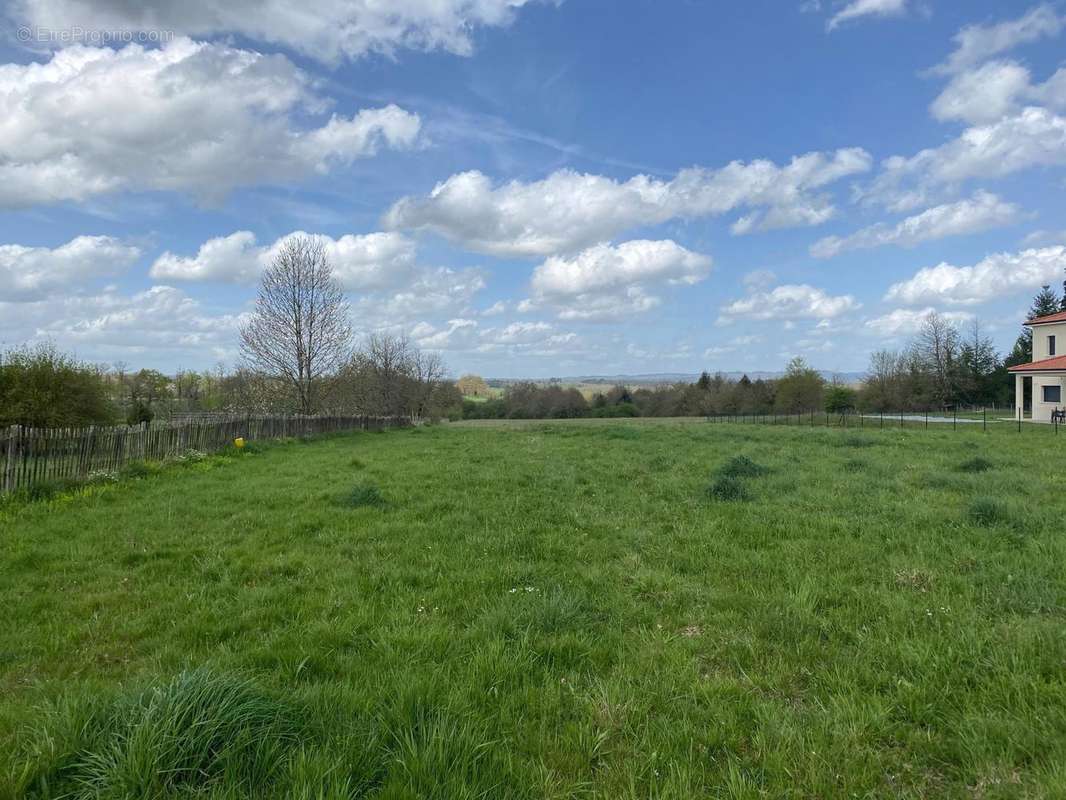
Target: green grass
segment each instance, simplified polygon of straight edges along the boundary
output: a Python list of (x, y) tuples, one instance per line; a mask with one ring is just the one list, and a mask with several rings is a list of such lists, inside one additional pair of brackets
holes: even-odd
[[(1066, 796), (1066, 498), (1058, 439), (1050, 436), (922, 430), (854, 431), (643, 420), (437, 426), (271, 446), (251, 454), (201, 459), (33, 502), (8, 502), (0, 516), (0, 797), (98, 798), (824, 798), (851, 797), (1001, 798)], [(747, 496), (746, 502), (719, 502), (706, 493), (731, 463)], [(980, 457), (992, 465), (976, 473), (959, 466)], [(385, 502), (351, 502), (357, 488)]]

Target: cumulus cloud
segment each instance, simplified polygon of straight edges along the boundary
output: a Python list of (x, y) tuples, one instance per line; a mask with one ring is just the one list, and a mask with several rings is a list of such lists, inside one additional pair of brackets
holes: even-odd
[(56, 297), (41, 301), (22, 303), (0, 303), (0, 334), (18, 342), (48, 340), (87, 359), (102, 361), (116, 359), (135, 360), (138, 364), (172, 369), (177, 363), (207, 367), (216, 361), (234, 358), (241, 315), (215, 311), (176, 288), (159, 285), (130, 295), (111, 287), (96, 295)]
[(405, 149), (417, 144), (421, 119), (394, 105), (360, 111), (350, 117), (334, 115), (320, 127), (306, 127), (295, 120), (324, 113), (329, 105), (318, 96), (311, 80), (282, 55), (269, 56), (220, 44), (196, 43), (182, 37), (157, 50), (131, 45), (118, 49), (73, 46), (57, 52), (45, 63), (0, 65), (0, 208), (87, 198), (118, 189), (187, 191), (205, 201), (216, 201), (236, 186), (289, 181), (373, 155), (382, 147)]
[(460, 55), (469, 55), (473, 48), (471, 33), (477, 28), (509, 25), (516, 11), (531, 0), (323, 0), (307, 6), (279, 0), (231, 0), (222, 3), (209, 0), (140, 0), (134, 3), (123, 0), (18, 0), (15, 13), (20, 19), (50, 30), (69, 30), (73, 25), (89, 31), (171, 31), (197, 37), (232, 34), (285, 46), (312, 58), (329, 62), (376, 53), (392, 56), (400, 49), (441, 50)]
[(883, 205), (894, 211), (907, 211), (926, 202), (939, 192), (975, 178), (999, 178), (1030, 168), (1066, 165), (1066, 119), (1045, 108), (1029, 106), (1012, 116), (1005, 117), (989, 124), (968, 128), (961, 135), (941, 146), (924, 150), (911, 157), (894, 156), (883, 162), (881, 171), (872, 183), (856, 194), (863, 202)]
[(911, 247), (923, 242), (951, 236), (969, 234), (1012, 223), (1018, 219), (1020, 212), (1019, 207), (988, 192), (978, 191), (969, 199), (937, 206), (905, 219), (894, 225), (880, 223), (860, 230), (846, 237), (831, 236), (821, 239), (810, 247), (810, 254), (817, 258), (829, 258), (850, 250), (873, 248), (890, 244), (906, 247)]
[(472, 314), (477, 313), (470, 307), (474, 298), (486, 285), (484, 272), (477, 268), (455, 269), (439, 267), (419, 269), (412, 278), (399, 289), (362, 296), (354, 307), (358, 317), (381, 325), (397, 321), (405, 321), (428, 315)]
[[(227, 236), (214, 238), (202, 244), (195, 256), (187, 257), (166, 252), (156, 259), (150, 270), (152, 277), (163, 280), (228, 282), (242, 284), (253, 284), (289, 238), (310, 235), (302, 231), (294, 231), (268, 245), (259, 245), (254, 234), (248, 231), (238, 231)], [(395, 232), (379, 232), (364, 235), (347, 234), (336, 239), (328, 236), (316, 236), (324, 243), (327, 256), (338, 280), (345, 289), (356, 291), (395, 287), (410, 278), (415, 265), (415, 243)]]
[(816, 225), (830, 218), (836, 209), (821, 190), (832, 182), (870, 169), (870, 156), (862, 149), (844, 149), (829, 153), (808, 153), (781, 167), (769, 161), (734, 162), (720, 169), (691, 168), (680, 171), (670, 182), (640, 174), (622, 183), (603, 176), (560, 170), (536, 182), (513, 181), (496, 187), (484, 173), (472, 171), (457, 174), (436, 185), (427, 197), (404, 197), (385, 214), (384, 224), (389, 229), (431, 230), (471, 250), (507, 257), (532, 257), (568, 253), (611, 238), (628, 229), (665, 222), (670, 219), (721, 215), (741, 208), (751, 211), (734, 225), (735, 234), (796, 225)]
[(944, 90), (930, 106), (931, 113), (939, 120), (960, 120), (976, 125), (994, 122), (1004, 117), (1018, 113), (1024, 104), (1038, 105), (1057, 111), (1066, 110), (1066, 69), (1059, 69), (1046, 83), (1035, 85), (1031, 83), (1029, 70), (1015, 62), (1005, 61), (994, 61), (955, 75)]
[(576, 351), (580, 346), (580, 339), (575, 332), (561, 330), (553, 324), (541, 321), (533, 322), (514, 322), (502, 327), (492, 326), (483, 329), (475, 319), (456, 318), (437, 326), (422, 321), (412, 328), (411, 335), (419, 347), (431, 350), (506, 355), (513, 357), (542, 357), (555, 356)]
[(14, 244), (0, 245), (0, 294), (5, 300), (27, 302), (41, 299), (56, 292), (70, 293), (74, 289), (94, 279), (118, 275), (140, 257), (140, 249), (108, 236), (79, 236), (56, 248), (30, 247)]
[(948, 74), (959, 72), (1023, 44), (1035, 41), (1041, 38), (1058, 36), (1066, 22), (1066, 18), (1060, 16), (1050, 4), (1045, 3), (1034, 7), (1019, 18), (993, 24), (977, 24), (964, 27), (954, 37), (956, 48), (947, 60), (933, 69), (935, 73)]
[(821, 289), (804, 284), (794, 285), (779, 285), (771, 290), (755, 291), (722, 307), (720, 311), (719, 323), (726, 324), (740, 318), (759, 320), (830, 319), (857, 309), (862, 305), (851, 295), (832, 296)]
[(706, 279), (713, 261), (710, 257), (690, 251), (670, 240), (659, 241), (633, 240), (614, 246), (601, 243), (571, 256), (553, 256), (534, 269), (531, 281), (532, 297), (524, 306), (526, 310), (546, 306), (555, 308), (562, 319), (612, 319), (649, 310), (659, 304), (660, 298), (648, 293), (648, 287), (655, 285), (691, 285)]
[(972, 266), (955, 266), (945, 263), (921, 269), (911, 279), (891, 285), (884, 299), (910, 305), (937, 303), (964, 305), (981, 303), (1013, 292), (1032, 289), (1060, 279), (1066, 266), (1066, 245), (1023, 250), (1017, 253), (1000, 253), (991, 255)]
[[(935, 308), (930, 307), (919, 309), (897, 309), (883, 315), (865, 320), (864, 327), (867, 331), (881, 336), (892, 337), (904, 335), (910, 335), (918, 332), (930, 314), (937, 313)], [(975, 316), (970, 312), (952, 311), (938, 314), (949, 322), (958, 325), (972, 320)]]
[(870, 16), (883, 17), (898, 16), (904, 14), (907, 9), (907, 0), (853, 0), (831, 17), (827, 24), (827, 29), (832, 31), (844, 22)]

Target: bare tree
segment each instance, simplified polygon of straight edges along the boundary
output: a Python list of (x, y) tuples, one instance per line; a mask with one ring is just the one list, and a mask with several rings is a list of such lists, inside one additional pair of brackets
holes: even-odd
[(286, 240), (261, 278), (254, 315), (240, 331), (242, 357), (250, 367), (281, 379), (294, 390), (300, 413), (312, 413), (317, 407), (319, 385), (322, 379), (336, 370), (347, 357), (351, 334), (348, 304), (329, 264), (324, 242), (317, 237), (297, 236)]

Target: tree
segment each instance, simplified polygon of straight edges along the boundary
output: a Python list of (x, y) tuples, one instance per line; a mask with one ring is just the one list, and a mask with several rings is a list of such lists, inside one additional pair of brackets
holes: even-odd
[(957, 328), (943, 316), (933, 311), (926, 316), (913, 344), (913, 352), (929, 377), (931, 398), (934, 404), (941, 407), (954, 403), (957, 399), (957, 372), (960, 343), (960, 336)]
[(255, 310), (250, 321), (242, 325), (240, 333), (242, 358), (254, 369), (282, 379), (295, 393), (299, 412), (306, 414), (313, 413), (320, 404), (320, 382), (339, 368), (347, 358), (351, 337), (349, 306), (330, 266), (323, 240), (315, 237), (295, 236), (286, 240), (261, 278)]
[(59, 352), (52, 344), (43, 344), (33, 348), (21, 348), (0, 355), (0, 425), (19, 424), (34, 427), (74, 427), (92, 424), (105, 424), (114, 421), (115, 412), (109, 400), (107, 381), (100, 370), (77, 362), (71, 357)]
[[(1035, 297), (1027, 319), (1031, 319), (1056, 313), (1060, 310), (1060, 302), (1048, 284), (1044, 285)], [(1015, 343), (1012, 351), (1005, 361), (1008, 367), (1032, 362), (1032, 330), (1028, 327), (1023, 327), (1022, 331)], [(1061, 301), (1066, 304), (1066, 293)]]
[(990, 338), (984, 336), (979, 322), (974, 319), (967, 338), (963, 342), (960, 349), (958, 371), (958, 385), (959, 400), (972, 405), (983, 405), (996, 402), (1000, 393), (997, 383), (1000, 379), (999, 373), (1001, 366), (999, 357)]
[(457, 387), (464, 396), (473, 397), (488, 397), (490, 393), (489, 387), (481, 376), (470, 374), (461, 376), (457, 382)]
[(802, 357), (795, 357), (787, 365), (785, 375), (778, 380), (774, 406), (779, 412), (794, 413), (813, 410), (822, 407), (825, 382), (819, 372), (810, 367)]
[(855, 408), (857, 399), (857, 394), (855, 390), (843, 384), (833, 384), (825, 391), (825, 412), (832, 414), (844, 414)]

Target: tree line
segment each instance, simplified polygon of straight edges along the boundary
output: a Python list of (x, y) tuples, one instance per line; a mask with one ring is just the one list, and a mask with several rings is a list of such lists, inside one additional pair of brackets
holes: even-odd
[[(287, 240), (260, 281), (254, 313), (240, 330), (241, 362), (236, 370), (179, 371), (171, 377), (150, 368), (131, 372), (123, 362), (109, 367), (81, 363), (48, 344), (0, 353), (0, 425), (20, 424), (38, 427), (70, 427), (89, 424), (138, 423), (174, 413), (321, 413), (432, 418), (547, 418), (637, 416), (701, 416), (729, 414), (920, 410), (1009, 405), (1014, 387), (1006, 367), (1032, 360), (1032, 334), (1024, 327), (1009, 355), (1002, 359), (977, 321), (962, 330), (943, 315), (929, 313), (915, 337), (903, 349), (875, 351), (862, 384), (853, 386), (827, 379), (800, 358), (792, 359), (781, 378), (734, 378), (703, 372), (696, 381), (657, 386), (616, 386), (589, 396), (557, 382), (510, 384), (498, 397), (479, 376), (467, 375), (452, 382), (440, 355), (419, 350), (406, 336), (376, 332), (355, 343), (350, 323), (350, 308), (328, 262), (321, 239), (297, 236)], [(1033, 301), (1030, 318), (1066, 310), (1066, 282), (1062, 298), (1045, 285)]]

